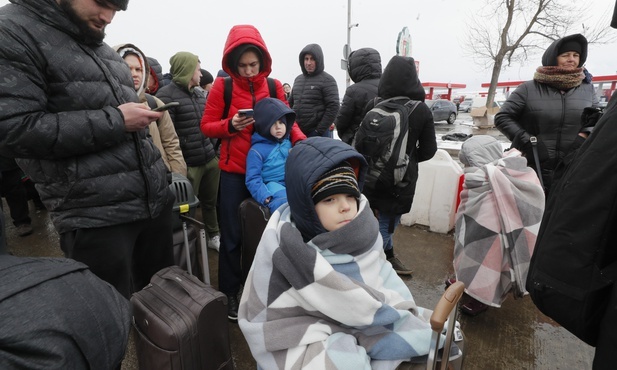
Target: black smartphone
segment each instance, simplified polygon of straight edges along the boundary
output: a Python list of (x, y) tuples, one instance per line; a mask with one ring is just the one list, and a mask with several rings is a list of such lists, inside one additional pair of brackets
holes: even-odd
[(239, 109), (238, 111), (238, 115), (242, 117), (252, 117), (254, 113), (253, 110), (254, 109)]
[(151, 110), (154, 111), (158, 112), (161, 111), (165, 111), (171, 108), (172, 107), (178, 106), (181, 104), (177, 102), (172, 102), (159, 106)]

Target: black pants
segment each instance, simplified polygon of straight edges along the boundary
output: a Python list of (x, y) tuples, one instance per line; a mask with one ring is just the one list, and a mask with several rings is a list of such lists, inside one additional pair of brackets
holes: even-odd
[(31, 220), (29, 216), (28, 199), (26, 189), (22, 182), (22, 172), (20, 168), (16, 168), (10, 170), (2, 171), (1, 190), (1, 194), (6, 200), (14, 226), (18, 226), (24, 224), (30, 224)]
[(95, 275), (113, 285), (122, 295), (128, 299), (132, 293), (141, 289), (148, 284), (153, 274), (163, 268), (173, 264), (172, 208), (173, 202), (173, 197), (164, 208), (157, 218), (99, 228), (85, 229), (80, 229), (60, 234), (60, 245), (67, 258), (68, 257), (87, 264)]
[(593, 370), (608, 369), (615, 369), (615, 355), (617, 352), (617, 284), (614, 283), (609, 304), (604, 314), (601, 324), (601, 328), (597, 343), (593, 365)]

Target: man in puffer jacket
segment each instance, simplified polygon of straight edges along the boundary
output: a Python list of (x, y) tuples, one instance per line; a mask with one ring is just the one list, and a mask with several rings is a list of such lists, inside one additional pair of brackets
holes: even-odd
[(316, 136), (333, 137), (330, 127), (334, 122), (339, 109), (339, 96), (337, 84), (334, 78), (324, 70), (324, 58), (322, 48), (317, 44), (308, 44), (300, 53), (299, 58), (302, 74), (295, 78), (289, 104), (296, 113), (298, 125), (307, 137)]
[(354, 82), (346, 91), (339, 111), (335, 123), (338, 134), (342, 141), (351, 145), (355, 134), (367, 110), (365, 110), (367, 103), (377, 97), (379, 80), (382, 74), (382, 68), (380, 55), (377, 50), (370, 48), (363, 48), (355, 51), (350, 54), (348, 68), (350, 77)]
[(199, 88), (201, 76), (201, 68), (198, 56), (189, 52), (179, 52), (170, 58), (170, 71), (173, 77), (172, 83), (159, 89), (157, 95), (164, 103), (177, 102), (181, 104), (171, 108), (169, 112), (179, 138), (182, 152), (187, 165), (188, 178), (191, 183), (194, 192), (200, 201), (205, 228), (208, 235), (208, 245), (212, 248), (218, 250), (220, 245), (219, 227), (216, 209), (220, 176), (216, 154), (211, 140), (201, 132), (200, 125), (206, 101), (206, 95), (203, 89)]
[[(129, 69), (119, 55), (103, 41), (105, 28), (117, 11), (126, 9), (129, 0), (108, 0), (104, 3), (85, 0), (11, 0), (11, 4), (0, 8), (0, 74), (6, 83), (0, 85), (0, 154), (14, 158), (34, 183), (60, 236), (60, 245), (66, 256), (84, 263), (97, 275), (110, 283), (128, 299), (132, 291), (144, 287), (155, 272), (172, 263), (172, 212), (173, 198), (166, 175), (166, 168), (157, 149), (147, 134), (146, 126), (163, 115), (139, 103)], [(97, 14), (95, 23), (92, 14)]]

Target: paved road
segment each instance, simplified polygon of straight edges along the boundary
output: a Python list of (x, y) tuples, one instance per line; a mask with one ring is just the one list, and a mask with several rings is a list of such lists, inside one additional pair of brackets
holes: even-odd
[[(530, 369), (546, 370), (561, 369), (568, 370), (591, 369), (593, 350), (536, 309), (530, 299), (526, 298), (517, 300), (510, 298), (499, 308), (492, 308), (476, 317), (461, 316), (460, 321), (466, 336), (466, 346), (465, 369), (505, 369), (509, 370)], [(414, 269), (414, 277), (403, 279), (413, 294), (418, 305), (429, 308), (434, 306), (443, 292), (444, 280), (452, 274), (452, 253), (454, 242), (452, 234), (432, 233), (422, 226), (402, 227), (395, 232), (394, 242), (400, 258)], [(9, 249), (13, 254), (23, 256), (42, 256), (63, 257), (58, 245), (58, 236), (45, 211), (36, 213), (31, 205), (34, 233), (26, 237), (19, 237), (11, 223), (8, 208), (4, 202), (4, 214), (9, 223), (6, 227)], [(243, 370), (255, 369), (255, 364), (243, 336), (236, 324), (230, 324), (232, 350), (236, 369)], [(475, 135), (484, 134), (495, 135), (501, 142), (508, 142), (494, 129), (478, 129), (471, 126), (471, 118), (463, 112), (454, 125), (436, 123), (437, 136), (450, 132), (467, 130)], [(218, 286), (218, 253), (209, 250), (212, 285)], [(129, 347), (123, 366), (124, 370), (138, 369), (133, 348)], [(456, 147), (456, 143), (440, 143), (441, 147), (451, 145)]]

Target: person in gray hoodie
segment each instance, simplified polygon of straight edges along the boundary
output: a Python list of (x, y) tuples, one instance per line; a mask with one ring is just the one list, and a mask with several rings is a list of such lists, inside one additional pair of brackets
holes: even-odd
[(324, 58), (322, 48), (317, 44), (309, 44), (299, 53), (299, 62), (303, 73), (294, 80), (292, 91), (288, 102), (297, 115), (297, 122), (301, 130), (307, 137), (316, 136), (332, 137), (331, 129), (339, 109), (339, 95), (336, 81), (331, 75), (324, 71)]

